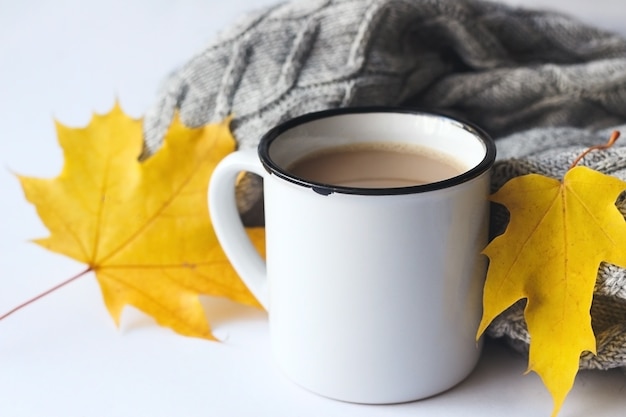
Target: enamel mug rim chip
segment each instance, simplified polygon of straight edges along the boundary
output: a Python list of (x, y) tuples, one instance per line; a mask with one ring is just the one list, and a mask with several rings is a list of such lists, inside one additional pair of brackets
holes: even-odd
[[(286, 121), (273, 128), (261, 137), (257, 150), (259, 158), (266, 171), (294, 184), (309, 188), (322, 195), (328, 195), (334, 193), (360, 195), (397, 195), (422, 193), (449, 188), (469, 181), (487, 172), (494, 164), (496, 152), (496, 147), (494, 141), (488, 133), (473, 123), (439, 112), (415, 108), (384, 106), (368, 106), (364, 107), (349, 107), (324, 110), (305, 114)], [(330, 119), (351, 116), (363, 117), (376, 114), (389, 115), (401, 115), (421, 118), (429, 123), (436, 122), (450, 125), (450, 127), (466, 131), (472, 139), (479, 140), (483, 148), (482, 152), (484, 156), (481, 161), (456, 176), (439, 181), (404, 187), (367, 188), (363, 187), (349, 187), (312, 181), (294, 175), (272, 157), (272, 147), (278, 139), (290, 131), (321, 119), (325, 122)], [(334, 146), (330, 144), (322, 148), (328, 148)]]

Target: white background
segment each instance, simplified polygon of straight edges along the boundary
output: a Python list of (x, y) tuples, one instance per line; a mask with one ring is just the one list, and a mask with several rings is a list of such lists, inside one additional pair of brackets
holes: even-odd
[[(0, 417), (245, 416), (250, 415), (273, 416), (549, 416), (552, 401), (536, 375), (523, 376), (525, 361), (500, 345), (488, 345), (477, 370), (464, 383), (444, 394), (421, 402), (391, 406), (364, 406), (337, 402), (312, 395), (284, 379), (270, 361), (265, 313), (218, 300), (206, 301), (216, 334), (224, 343), (215, 343), (178, 336), (130, 308), (126, 312), (118, 330), (106, 312), (94, 276), (87, 276), (0, 322)], [(243, 12), (275, 1), (227, 0), (192, 0), (22, 1), (0, 0), (0, 314), (82, 270), (84, 266), (39, 248), (27, 240), (48, 235), (31, 206), (24, 199), (14, 173), (45, 177), (58, 175), (62, 162), (54, 131), (53, 118), (73, 127), (85, 125), (93, 112), (107, 112), (117, 97), (130, 115), (140, 117), (154, 101), (158, 85), (169, 72), (203, 47), (219, 30), (228, 26)], [(626, 403), (626, 376), (618, 371), (606, 372), (582, 372), (560, 415), (564, 417), (623, 416)], [(522, 0), (506, 2), (566, 11), (586, 21), (625, 34), (626, 10), (621, 1)]]

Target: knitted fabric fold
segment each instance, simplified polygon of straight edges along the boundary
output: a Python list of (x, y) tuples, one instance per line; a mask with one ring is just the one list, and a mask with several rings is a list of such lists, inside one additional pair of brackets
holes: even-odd
[[(499, 157), (493, 172), (493, 190), (514, 176), (534, 172), (560, 179), (575, 156), (588, 146), (606, 142), (612, 129), (626, 129), (626, 40), (559, 13), (522, 9), (476, 0), (307, 0), (283, 3), (248, 14), (170, 76), (145, 120), (145, 155), (156, 151), (176, 110), (185, 124), (195, 126), (218, 121), (233, 113), (232, 128), (240, 148), (255, 148), (261, 135), (276, 124), (303, 113), (330, 108), (367, 105), (402, 105), (447, 112), (480, 125), (496, 139)], [(583, 354), (580, 368), (606, 369), (626, 366), (626, 271), (613, 265), (603, 264), (598, 275), (592, 310), (593, 324), (598, 342), (598, 355)], [(529, 341), (521, 301), (501, 315), (487, 330), (492, 337), (504, 337), (517, 349), (526, 353)], [(613, 149), (590, 154), (582, 164), (626, 180), (626, 147), (618, 143)], [(238, 189), (237, 197), (244, 220), (249, 223), (262, 222), (261, 186), (259, 179), (249, 176)], [(507, 219), (497, 208), (491, 218), (494, 231), (504, 229)], [(617, 205), (626, 214), (626, 203)]]

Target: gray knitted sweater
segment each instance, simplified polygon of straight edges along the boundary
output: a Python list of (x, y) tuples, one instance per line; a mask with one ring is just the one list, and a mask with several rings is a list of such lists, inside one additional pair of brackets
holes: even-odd
[[(145, 122), (145, 155), (157, 149), (175, 110), (179, 110), (184, 123), (194, 126), (217, 121), (232, 113), (236, 116), (231, 126), (241, 148), (255, 147), (261, 134), (281, 121), (310, 111), (356, 105), (406, 105), (444, 111), (475, 122), (496, 138), (499, 156), (494, 170), (493, 190), (514, 176), (534, 172), (560, 178), (576, 155), (592, 144), (605, 143), (612, 129), (626, 131), (626, 92), (626, 40), (555, 13), (520, 9), (474, 0), (305, 0), (282, 4), (250, 14), (171, 75)], [(598, 342), (598, 355), (583, 354), (580, 368), (606, 369), (626, 366), (626, 272), (620, 268), (603, 263), (598, 274), (592, 310), (593, 324)], [(527, 352), (529, 337), (523, 317), (523, 300), (498, 317), (487, 332), (491, 337), (504, 337), (521, 352)], [(626, 180), (626, 140), (609, 150), (590, 154), (582, 164)], [(261, 183), (251, 175), (238, 190), (239, 207), (247, 224), (262, 222)], [(506, 227), (506, 212), (496, 207), (491, 218), (494, 234)], [(617, 205), (626, 214), (626, 203)]]

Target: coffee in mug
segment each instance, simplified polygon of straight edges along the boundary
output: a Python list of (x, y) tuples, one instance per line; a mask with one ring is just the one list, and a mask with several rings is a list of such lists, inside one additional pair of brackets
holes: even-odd
[(456, 176), (467, 170), (467, 166), (460, 160), (430, 148), (394, 142), (373, 142), (375, 143), (359, 144), (334, 147), (312, 154), (294, 162), (286, 169), (295, 176), (315, 182), (352, 187), (375, 188), (384, 188), (405, 187), (440, 181)]

